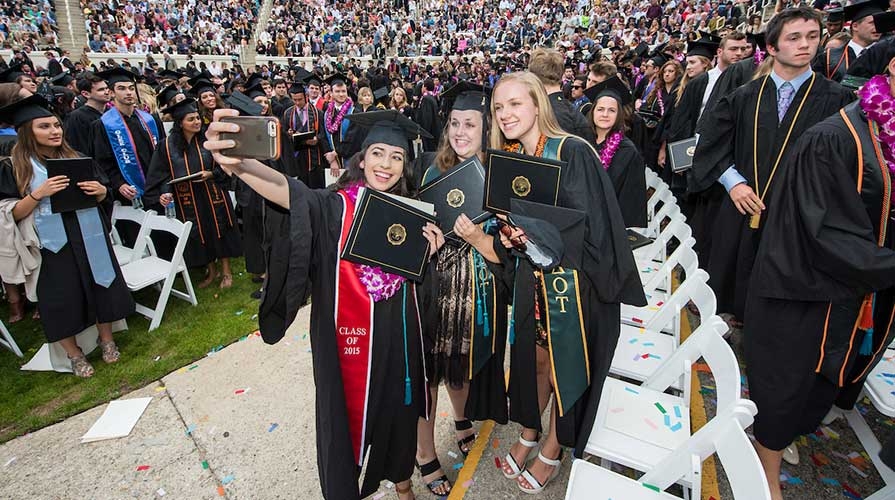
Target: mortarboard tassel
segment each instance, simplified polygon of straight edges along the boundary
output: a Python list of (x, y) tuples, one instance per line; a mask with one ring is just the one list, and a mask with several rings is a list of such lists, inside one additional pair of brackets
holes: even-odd
[(402, 310), (403, 332), (404, 346), (405, 368), (405, 387), (404, 402), (405, 406), (409, 406), (412, 400), (411, 391), (411, 381), (409, 373), (409, 362), (407, 337), (406, 294), (407, 284), (405, 283), (402, 288)]
[(859, 329), (866, 331), (859, 351), (859, 355), (869, 356), (873, 354), (873, 316), (874, 310), (875, 294), (868, 294), (864, 300), (860, 312)]
[[(513, 345), (515, 341), (515, 315), (516, 309), (515, 305), (516, 297), (516, 290), (515, 279), (514, 282), (513, 296), (512, 307), (512, 312), (509, 323), (508, 338), (509, 345)], [(516, 272), (518, 272), (519, 263), (519, 259), (517, 256), (515, 267)]]

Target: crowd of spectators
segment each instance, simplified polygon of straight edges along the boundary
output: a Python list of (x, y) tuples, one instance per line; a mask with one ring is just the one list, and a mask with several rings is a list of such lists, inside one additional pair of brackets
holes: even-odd
[(205, 2), (192, 0), (80, 0), (84, 15), (89, 49), (94, 52), (121, 53), (158, 53), (238, 55), (241, 47), (249, 43), (260, 6), (260, 1), (220, 0)]
[(9, 48), (32, 51), (44, 46), (56, 46), (58, 42), (58, 29), (54, 2), (50, 0), (0, 0), (0, 44), (5, 48)]
[(277, 56), (373, 56), (377, 58), (458, 55), (473, 55), (479, 51), (493, 54), (537, 46), (555, 47), (568, 52), (591, 51), (595, 48), (635, 47), (642, 43), (653, 45), (667, 42), (672, 33), (680, 32), (684, 38), (698, 30), (713, 31), (725, 26), (737, 26), (759, 22), (748, 31), (761, 30), (760, 12), (754, 17), (747, 17), (748, 6), (762, 4), (756, 0), (721, 1), (647, 0), (593, 2), (589, 0), (482, 0), (466, 2), (452, 2), (437, 0), (383, 2), (371, 0), (358, 0), (335, 3), (300, 0), (275, 0), (268, 27), (258, 37), (256, 47), (259, 54)]

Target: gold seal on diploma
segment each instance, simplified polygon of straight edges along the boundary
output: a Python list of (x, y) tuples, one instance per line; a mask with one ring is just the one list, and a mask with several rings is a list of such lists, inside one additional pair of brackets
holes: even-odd
[(462, 206), (465, 200), (465, 195), (460, 189), (454, 188), (448, 192), (446, 197), (446, 201), (448, 205), (454, 208), (458, 208)]
[(388, 242), (393, 245), (398, 246), (404, 243), (406, 239), (406, 229), (400, 224), (393, 224), (388, 228), (387, 235)]
[(522, 176), (518, 176), (513, 179), (512, 184), (512, 189), (515, 194), (520, 197), (526, 197), (531, 191), (531, 186), (530, 182), (526, 177)]
[(695, 153), (695, 146), (691, 146), (687, 148), (686, 153), (689, 157), (693, 157)]

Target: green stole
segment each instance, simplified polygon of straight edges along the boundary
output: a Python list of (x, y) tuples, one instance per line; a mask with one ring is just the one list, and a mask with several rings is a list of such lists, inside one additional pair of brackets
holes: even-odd
[[(472, 380), (481, 370), (490, 359), (496, 349), (496, 338), (491, 333), (497, 317), (496, 286), (494, 277), (480, 253), (471, 247), (466, 257), (471, 271), (471, 287), (473, 291), (474, 305), (474, 312), (470, 319), (470, 330), (472, 334), (470, 338), (468, 379)], [(437, 178), (441, 173), (438, 168), (432, 165), (425, 171), (421, 184), (425, 184)]]

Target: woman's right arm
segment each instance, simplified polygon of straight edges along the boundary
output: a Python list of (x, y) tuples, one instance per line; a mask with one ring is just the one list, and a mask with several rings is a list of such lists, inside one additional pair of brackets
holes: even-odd
[(66, 188), (69, 183), (69, 178), (65, 176), (56, 176), (47, 180), (36, 190), (26, 195), (20, 200), (16, 204), (13, 208), (13, 218), (17, 222), (25, 218), (35, 210), (38, 206), (40, 201), (46, 196), (50, 196)]
[(289, 189), (286, 177), (282, 174), (254, 159), (244, 159), (225, 156), (222, 151), (236, 146), (234, 140), (220, 140), (220, 133), (235, 133), (239, 131), (238, 125), (231, 123), (221, 122), (220, 118), (227, 116), (238, 116), (238, 111), (230, 109), (216, 109), (214, 113), (214, 121), (210, 123), (206, 135), (207, 140), (204, 144), (204, 148), (211, 152), (215, 160), (224, 170), (237, 176), (255, 191), (268, 200), (284, 208), (289, 210)]

